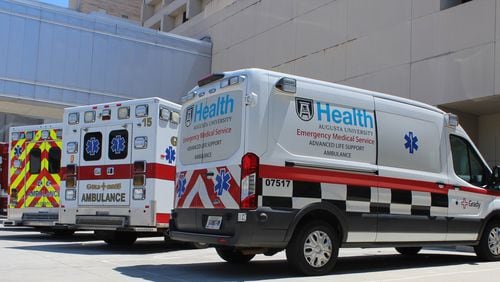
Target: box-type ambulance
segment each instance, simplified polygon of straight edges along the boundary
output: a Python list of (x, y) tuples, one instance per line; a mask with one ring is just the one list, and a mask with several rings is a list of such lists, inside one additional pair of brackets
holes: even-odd
[(9, 197), (7, 219), (4, 223), (5, 227), (19, 225), (37, 227), (41, 229), (51, 229), (58, 220), (58, 210), (60, 203), (61, 166), (62, 140), (62, 124), (44, 124), (42, 125), (35, 125), (11, 127), (9, 131), (9, 158), (8, 162), (9, 168), (9, 187), (8, 191)]
[(140, 233), (163, 235), (168, 226), (174, 197), (175, 164), (177, 157), (176, 151), (180, 106), (174, 103), (158, 98), (148, 98), (121, 102), (66, 108), (63, 119), (64, 131), (63, 158), (62, 162), (65, 172), (62, 184), (62, 201), (59, 224), (71, 229), (82, 230), (95, 230), (96, 234), (110, 244), (133, 244)]
[(491, 171), (466, 133), (458, 124), (457, 117), (425, 104), (402, 98), (286, 74), (254, 69), (212, 75), (202, 80), (184, 99), (179, 137), (179, 158), (177, 166), (175, 207), (170, 224), (172, 239), (213, 244), (219, 255), (226, 261), (239, 263), (251, 260), (258, 253), (270, 255), (285, 249), (289, 263), (300, 272), (311, 275), (328, 273), (336, 263), (339, 247), (363, 247), (394, 246), (401, 254), (414, 255), (424, 246), (441, 245), (474, 245), (477, 253), (483, 259), (500, 260), (500, 191), (497, 184), (498, 170)]

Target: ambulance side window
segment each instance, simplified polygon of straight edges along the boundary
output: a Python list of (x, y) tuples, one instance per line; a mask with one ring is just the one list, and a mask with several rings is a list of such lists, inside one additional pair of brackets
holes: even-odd
[(450, 135), (450, 141), (452, 153), (454, 170), (457, 176), (470, 183), (476, 186), (482, 186), (486, 184), (488, 180), (489, 175), (489, 171), (484, 165), (479, 157), (470, 144), (464, 139), (460, 137), (454, 135)]
[(38, 148), (33, 148), (29, 153), (29, 163), (30, 161), (29, 169), (29, 173), (32, 174), (39, 174), (41, 169), (41, 150)]
[(111, 131), (109, 135), (109, 142), (108, 155), (109, 159), (113, 160), (120, 159), (124, 159), (127, 157), (128, 151), (128, 131), (126, 130), (114, 130), (116, 131)]
[(84, 138), (83, 151), (83, 157), (85, 161), (95, 161), (100, 160), (101, 156), (102, 148), (102, 133), (100, 132), (92, 132), (85, 134)]
[(54, 147), (49, 150), (48, 162), (49, 164), (49, 173), (53, 174), (58, 173), (59, 173), (61, 164), (61, 149), (57, 147)]

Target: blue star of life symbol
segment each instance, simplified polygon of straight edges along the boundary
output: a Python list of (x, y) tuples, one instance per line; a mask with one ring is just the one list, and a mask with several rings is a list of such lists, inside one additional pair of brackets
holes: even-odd
[(99, 152), (100, 148), (100, 144), (99, 140), (94, 137), (90, 137), (92, 138), (88, 139), (85, 145), (86, 145), (86, 151), (90, 156), (94, 156), (95, 155)]
[(224, 191), (228, 191), (230, 188), (229, 180), (230, 181), (231, 180), (231, 176), (225, 169), (221, 169), (216, 177), (216, 184), (214, 187), (214, 193), (215, 191), (217, 195), (220, 196), (222, 195)]
[(125, 144), (125, 138), (120, 135), (116, 135), (111, 141), (111, 149), (113, 153), (118, 154), (119, 154), (124, 151), (126, 147)]
[(167, 163), (172, 163), (174, 162), (176, 158), (176, 154), (175, 149), (171, 146), (169, 146), (165, 151), (165, 159), (169, 162)]
[(416, 151), (418, 150), (418, 146), (417, 142), (419, 141), (417, 137), (412, 134), (414, 133), (410, 131), (408, 134), (405, 134), (404, 138), (406, 142), (404, 145), (406, 150), (407, 149), (408, 149), (410, 154), (413, 154), (415, 150)]
[(17, 158), (18, 157), (22, 154), (23, 150), (21, 146), (16, 146), (14, 149), (14, 154)]
[(185, 192), (186, 190), (186, 184), (187, 182), (184, 174), (179, 175), (177, 191), (177, 195), (180, 199)]

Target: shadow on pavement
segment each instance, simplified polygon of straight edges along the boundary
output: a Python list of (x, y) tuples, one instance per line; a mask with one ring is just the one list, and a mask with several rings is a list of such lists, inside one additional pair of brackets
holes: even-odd
[[(193, 249), (189, 245), (177, 243), (166, 244), (163, 240), (153, 241), (150, 240), (144, 241), (139, 240), (131, 246), (112, 246), (107, 244), (102, 241), (88, 242), (68, 244), (69, 243), (59, 244), (48, 244), (12, 247), (12, 249), (58, 253), (89, 255), (139, 255), (159, 253), (169, 252), (182, 250)], [(71, 242), (75, 240), (67, 240)], [(94, 237), (92, 240), (96, 240)]]
[[(115, 270), (130, 277), (144, 279), (150, 281), (163, 281), (167, 278), (174, 280), (181, 281), (201, 280), (206, 281), (240, 281), (285, 278), (300, 277), (289, 266), (285, 260), (278, 260), (274, 261), (253, 261), (247, 264), (237, 265), (222, 262), (218, 263), (200, 263), (164, 265), (142, 265), (126, 267), (117, 267)], [(377, 255), (350, 257), (341, 257), (337, 263), (332, 273), (328, 277), (332, 279), (338, 274), (361, 273), (368, 274), (374, 272), (412, 268), (418, 268), (433, 267), (451, 265), (474, 265), (479, 263), (478, 259), (474, 256), (437, 254), (422, 254), (415, 257), (406, 257), (399, 255)]]
[(85, 232), (77, 232), (73, 235), (67, 236), (57, 236), (41, 232), (32, 228), (20, 227), (7, 227), (3, 228), (0, 228), (0, 241), (5, 240), (11, 241), (26, 242), (46, 242), (50, 241), (65, 242), (79, 242), (96, 240), (93, 233)]

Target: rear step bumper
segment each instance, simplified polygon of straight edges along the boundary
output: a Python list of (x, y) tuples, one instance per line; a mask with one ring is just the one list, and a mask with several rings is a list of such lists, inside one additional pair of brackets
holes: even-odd
[[(250, 247), (263, 247), (282, 248), (286, 247), (287, 243), (286, 237), (288, 229), (296, 215), (297, 211), (293, 210), (274, 210), (266, 208), (255, 210), (232, 210), (208, 209), (174, 209), (170, 223), (170, 237), (175, 240), (191, 242), (197, 242), (223, 246)], [(222, 222), (220, 231), (209, 230), (205, 228), (207, 217), (211, 215), (222, 216)], [(246, 221), (241, 220), (242, 213), (246, 214)]]

